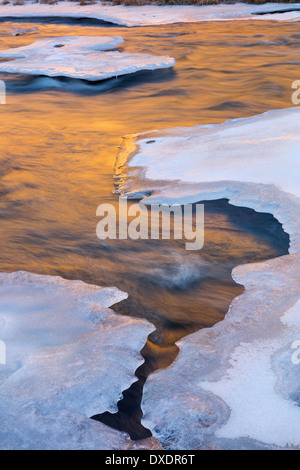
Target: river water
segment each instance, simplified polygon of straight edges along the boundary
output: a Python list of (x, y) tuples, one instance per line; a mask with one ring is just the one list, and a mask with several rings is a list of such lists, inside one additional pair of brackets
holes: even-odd
[(154, 369), (169, 366), (179, 351), (174, 342), (200, 328), (211, 326), (224, 318), (232, 299), (244, 290), (231, 279), (231, 271), (236, 265), (276, 257), (288, 252), (289, 238), (280, 225), (272, 216), (229, 205), (225, 200), (205, 203), (205, 244), (201, 252), (187, 252), (182, 242), (172, 240), (144, 241), (98, 240), (96, 236), (96, 208), (102, 203), (118, 204), (112, 179), (117, 151), (123, 135), (170, 127), (214, 123), (291, 106), (291, 83), (298, 78), (300, 33), (298, 23), (246, 22), (212, 23), (131, 28), (104, 25), (49, 23), (32, 23), (26, 22), (0, 22), (0, 49), (25, 45), (39, 38), (72, 35), (121, 35), (126, 42), (118, 50), (175, 57), (177, 65), (173, 69), (140, 73), (93, 84), (74, 80), (1, 74), (0, 79), (5, 80), (8, 93), (6, 106), (0, 106), (1, 122), (0, 157), (0, 270), (7, 272), (23, 270), (41, 274), (57, 275), (100, 285), (114, 285), (129, 293), (129, 299), (115, 306), (116, 312), (146, 318), (157, 327), (142, 352), (147, 362), (137, 371), (138, 380), (120, 405), (121, 410), (117, 418), (106, 415), (104, 422), (130, 432), (134, 439), (148, 434), (139, 424), (141, 413), (139, 406), (143, 382)]

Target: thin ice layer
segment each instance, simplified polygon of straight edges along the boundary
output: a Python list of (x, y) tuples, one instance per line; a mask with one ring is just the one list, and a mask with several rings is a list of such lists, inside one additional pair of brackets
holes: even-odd
[(0, 6), (0, 16), (4, 18), (37, 17), (91, 18), (130, 27), (135, 26), (155, 25), (179, 23), (192, 23), (206, 21), (231, 21), (238, 20), (299, 21), (300, 17), (300, 3), (285, 4), (279, 3), (270, 3), (261, 5), (238, 3), (233, 5), (219, 4), (221, 5), (193, 6), (181, 5), (161, 6), (155, 5), (135, 6), (113, 5), (98, 3), (90, 5), (80, 5), (74, 2), (60, 2), (54, 5), (42, 4), (38, 4), (26, 1), (24, 5), (4, 5)]
[(293, 361), (295, 341), (300, 340), (299, 305), (300, 244), (299, 159), (300, 143), (299, 130), (300, 108), (292, 108), (246, 119), (233, 120), (219, 125), (199, 126), (189, 129), (179, 128), (126, 137), (116, 167), (121, 180), (119, 190), (131, 196), (153, 194), (144, 199), (144, 203), (185, 203), (226, 197), (233, 205), (250, 207), (258, 211), (272, 213), (282, 224), (291, 237), (290, 255), (262, 263), (235, 267), (232, 277), (246, 288), (245, 293), (234, 300), (224, 321), (209, 329), (200, 331), (182, 340), (179, 345), (181, 351), (175, 363), (168, 369), (155, 374), (147, 381), (143, 399), (144, 425), (150, 428), (164, 446), (176, 449), (214, 448), (229, 449), (253, 449), (300, 448), (300, 366)]
[(44, 75), (52, 77), (59, 77), (64, 76), (70, 78), (82, 79), (92, 81), (97, 81), (145, 70), (152, 70), (171, 67), (175, 64), (175, 60), (166, 56), (155, 56), (143, 54), (134, 54), (108, 50), (122, 44), (123, 38), (116, 36), (108, 37), (102, 36), (86, 37), (71, 36), (40, 39), (27, 46), (0, 51), (0, 57), (13, 58), (16, 60), (0, 63), (0, 71), (10, 73), (20, 73), (32, 75)]
[(89, 419), (94, 414), (116, 409), (116, 404), (122, 393), (134, 380), (134, 371), (142, 362), (140, 351), (152, 329), (148, 322), (114, 314), (108, 307), (126, 298), (126, 294), (115, 288), (102, 288), (77, 281), (67, 281), (57, 277), (43, 276), (21, 272), (0, 275), (0, 339), (6, 344), (6, 365), (0, 365), (0, 412), (1, 418), (0, 443), (1, 449), (104, 449), (121, 448), (126, 444), (125, 436)]

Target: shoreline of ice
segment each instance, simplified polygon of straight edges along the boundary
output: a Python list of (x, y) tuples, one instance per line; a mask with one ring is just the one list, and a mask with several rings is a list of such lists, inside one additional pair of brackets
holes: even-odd
[(6, 364), (0, 364), (0, 413), (1, 417), (0, 440), (0, 449), (33, 449), (76, 450), (125, 448), (130, 444), (127, 436), (90, 419), (93, 414), (109, 410), (114, 411), (123, 391), (135, 380), (135, 370), (143, 361), (140, 352), (154, 326), (146, 321), (118, 315), (108, 308), (114, 304), (126, 298), (127, 294), (115, 288), (103, 288), (78, 281), (68, 281), (58, 277), (40, 275), (22, 272), (0, 274), (0, 340), (6, 344)]
[(65, 77), (90, 81), (98, 81), (142, 71), (173, 67), (176, 61), (171, 57), (129, 53), (112, 50), (124, 42), (120, 36), (67, 36), (42, 39), (39, 39), (28, 45), (0, 51), (0, 57), (15, 59), (11, 61), (0, 62), (0, 72), (55, 77)]
[(299, 128), (300, 108), (291, 108), (286, 110), (274, 111), (250, 118), (232, 120), (222, 124), (156, 131), (126, 137), (117, 162), (117, 174), (121, 179), (119, 190), (130, 197), (146, 195), (142, 203), (182, 203), (223, 198), (228, 198), (231, 204), (248, 207), (260, 212), (272, 213), (291, 236), (290, 255), (257, 264), (238, 266), (232, 271), (235, 281), (245, 286), (245, 292), (234, 300), (224, 320), (210, 329), (202, 330), (179, 341), (180, 354), (172, 366), (151, 376), (146, 383), (142, 406), (144, 413), (143, 424), (152, 430), (154, 436), (168, 449), (190, 449), (203, 448), (236, 449), (300, 448), (300, 366), (292, 363), (292, 343), (300, 338), (300, 288), (299, 284), (300, 240), (300, 219), (299, 166), (298, 159), (300, 144)]
[[(300, 21), (300, 3), (283, 4), (281, 3), (269, 3), (261, 5), (239, 3), (231, 5), (225, 4), (196, 6), (182, 5), (160, 6), (155, 5), (137, 6), (111, 5), (104, 4), (84, 5), (74, 4), (74, 2), (60, 2), (54, 5), (32, 3), (27, 0), (24, 5), (0, 5), (0, 17), (7, 18), (46, 17), (72, 18), (83, 19), (94, 19), (127, 27), (148, 26), (179, 23), (192, 23), (208, 21), (233, 21), (237, 20), (264, 21)], [(287, 10), (285, 13), (271, 13)], [(297, 11), (289, 11), (294, 9)]]

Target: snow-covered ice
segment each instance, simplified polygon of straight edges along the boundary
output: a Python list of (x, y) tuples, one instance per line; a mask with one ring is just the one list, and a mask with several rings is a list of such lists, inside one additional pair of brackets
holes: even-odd
[[(256, 5), (241, 3), (230, 5), (222, 4), (218, 5), (198, 6), (186, 6), (182, 5), (164, 6), (151, 5), (141, 6), (107, 5), (99, 3), (92, 5), (82, 5), (72, 2), (60, 2), (54, 5), (32, 3), (27, 0), (24, 5), (4, 5), (0, 6), (0, 16), (4, 18), (41, 17), (89, 18), (97, 19), (127, 27), (168, 24), (184, 22), (193, 23), (207, 21), (261, 20), (282, 21), (300, 21), (300, 3), (283, 4), (281, 3), (269, 3), (261, 5)], [(284, 12), (282, 13), (273, 13), (271, 12)]]
[(175, 65), (175, 59), (163, 56), (159, 57), (145, 54), (134, 54), (109, 50), (123, 43), (123, 39), (117, 36), (105, 37), (100, 36), (84, 37), (68, 36), (45, 39), (40, 39), (27, 46), (0, 51), (0, 57), (16, 58), (16, 60), (0, 63), (0, 71), (11, 73), (23, 73), (33, 75), (47, 75), (53, 77), (65, 76), (71, 78), (83, 79), (93, 81), (101, 80), (126, 74), (134, 73), (141, 70), (153, 70), (168, 67)]
[(300, 141), (299, 130), (300, 108), (272, 111), (252, 118), (232, 120), (222, 124), (156, 131), (126, 137), (117, 162), (117, 173), (122, 177), (120, 190), (130, 196), (153, 193), (144, 199), (144, 203), (182, 203), (227, 197), (231, 204), (253, 208), (258, 211), (272, 213), (291, 236), (290, 255), (261, 263), (239, 266), (233, 270), (233, 278), (245, 287), (245, 292), (234, 300), (225, 319), (210, 329), (200, 331), (182, 340), (179, 345), (181, 351), (175, 363), (168, 369), (154, 374), (146, 383), (143, 401), (144, 425), (150, 428), (164, 446), (179, 449), (209, 448), (236, 449), (300, 448), (300, 366), (291, 361), (295, 350), (291, 347), (300, 337), (300, 288), (299, 284), (300, 264), (300, 214), (299, 163)]
[[(300, 188), (298, 182), (298, 177), (300, 170), (299, 160), (300, 138), (299, 130), (300, 108), (295, 107), (284, 110), (273, 111), (257, 116), (232, 120), (216, 125), (203, 125), (190, 128), (179, 128), (154, 131), (126, 137), (118, 157), (117, 175), (120, 179), (126, 169), (125, 180), (121, 180), (120, 189), (130, 197), (130, 193), (146, 193), (160, 187), (159, 199), (169, 203), (179, 199), (184, 202), (195, 202), (205, 198), (212, 199), (219, 197), (236, 197), (245, 206), (268, 211), (276, 216), (280, 208), (280, 200), (274, 197), (265, 200), (267, 193), (280, 195), (280, 199), (287, 198), (293, 200), (300, 197)], [(297, 237), (292, 246), (292, 250), (300, 247), (298, 236), (292, 224), (288, 230), (291, 236)], [(287, 212), (282, 212), (280, 218), (286, 226)], [(146, 200), (152, 204), (157, 200), (154, 195)], [(253, 189), (254, 195), (247, 199), (247, 195)], [(181, 182), (176, 187), (175, 181)], [(238, 195), (239, 188), (243, 188)]]
[(1, 57), (16, 58), (24, 58), (33, 57), (41, 55), (50, 55), (56, 52), (56, 49), (62, 49), (59, 52), (66, 54), (74, 54), (95, 51), (93, 52), (102, 51), (106, 51), (120, 45), (124, 42), (122, 38), (118, 36), (66, 36), (64, 37), (58, 37), (43, 39), (39, 39), (28, 45), (20, 47), (13, 48), (5, 51), (1, 51)]
[(115, 314), (109, 307), (128, 296), (116, 288), (102, 288), (77, 281), (68, 281), (58, 277), (44, 276), (21, 272), (9, 274), (0, 274), (0, 340), (6, 344), (6, 365), (0, 365), (0, 449), (112, 449), (126, 446), (126, 436), (88, 418), (94, 414), (116, 409), (116, 404), (122, 393), (135, 379), (134, 372), (142, 362), (140, 351), (153, 327), (147, 322)]
[(175, 60), (166, 56), (155, 56), (143, 54), (135, 54), (108, 50), (118, 46), (123, 43), (123, 38), (116, 36), (68, 36), (43, 39), (38, 39), (33, 43), (26, 46), (0, 51), (0, 57), (15, 58), (15, 60), (0, 63), (0, 71), (10, 73), (22, 73), (32, 75), (46, 75), (52, 77), (66, 76), (65, 77), (95, 81), (102, 80), (143, 70), (152, 70), (171, 67), (175, 64)]

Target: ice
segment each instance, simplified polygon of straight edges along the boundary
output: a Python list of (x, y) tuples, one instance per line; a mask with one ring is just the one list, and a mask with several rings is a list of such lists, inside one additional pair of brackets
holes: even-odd
[(273, 111), (249, 118), (231, 120), (217, 125), (204, 125), (191, 128), (178, 128), (160, 131), (154, 131), (138, 135), (126, 136), (117, 162), (117, 175), (120, 179), (119, 190), (131, 197), (137, 194), (150, 194), (155, 190), (159, 190), (159, 196), (148, 197), (144, 202), (187, 203), (207, 199), (230, 198), (232, 203), (271, 213), (277, 217), (291, 235), (292, 241), (291, 251), (300, 249), (300, 242), (295, 224), (298, 226), (300, 188), (298, 183), (300, 138), (299, 131), (300, 108), (295, 107), (284, 110)]
[[(295, 351), (292, 347), (294, 341), (300, 339), (299, 315), (299, 258), (294, 255), (255, 265), (239, 267), (234, 270), (234, 279), (246, 286), (246, 292), (234, 301), (224, 321), (212, 328), (200, 331), (181, 341), (179, 357), (169, 369), (155, 374), (146, 383), (142, 406), (144, 413), (143, 424), (151, 429), (154, 435), (165, 448), (182, 449), (208, 448), (237, 449), (300, 448), (300, 365), (293, 364), (292, 356)], [(290, 327), (284, 326), (280, 319), (286, 318), (286, 309), (292, 305), (293, 317), (289, 319)]]
[(187, 22), (191, 23), (207, 21), (232, 21), (236, 20), (285, 21), (299, 21), (300, 17), (300, 3), (291, 3), (287, 4), (277, 3), (269, 3), (261, 5), (256, 5), (241, 3), (230, 5), (225, 4), (201, 6), (187, 6), (183, 5), (161, 6), (156, 5), (136, 6), (112, 5), (98, 3), (91, 5), (82, 5), (72, 2), (60, 2), (54, 5), (42, 4), (38, 4), (26, 1), (24, 5), (4, 5), (0, 6), (0, 16), (4, 18), (45, 17), (86, 18), (91, 18), (130, 27), (137, 26), (169, 24)]
[(219, 437), (236, 438), (242, 435), (270, 444), (276, 444), (283, 447), (287, 445), (300, 446), (300, 407), (295, 403), (282, 397), (280, 393), (274, 393), (277, 382), (277, 377), (272, 367), (272, 356), (277, 352), (280, 345), (287, 346), (283, 341), (282, 345), (279, 338), (272, 341), (254, 341), (250, 343), (243, 343), (235, 350), (230, 359), (231, 368), (222, 379), (215, 383), (207, 382), (198, 384), (205, 390), (209, 390), (223, 399), (231, 409), (230, 420), (215, 434)]
[(105, 51), (119, 46), (124, 42), (122, 38), (118, 36), (66, 36), (64, 37), (58, 37), (43, 39), (39, 39), (28, 45), (10, 49), (5, 51), (1, 51), (1, 57), (18, 58), (24, 58), (33, 57), (37, 55), (50, 55), (58, 52), (66, 54), (76, 54), (94, 51), (94, 52), (101, 51)]
[(300, 449), (300, 366), (293, 361), (296, 346), (300, 340), (300, 293), (299, 284), (300, 248), (299, 159), (300, 143), (299, 130), (300, 108), (272, 111), (252, 118), (232, 120), (222, 124), (154, 131), (126, 137), (117, 162), (117, 174), (121, 179), (119, 191), (132, 197), (137, 193), (146, 195), (142, 203), (183, 203), (222, 198), (228, 198), (231, 204), (253, 208), (258, 211), (272, 213), (291, 236), (290, 255), (261, 263), (239, 266), (234, 269), (232, 275), (235, 281), (245, 286), (245, 292), (234, 300), (224, 320), (210, 329), (204, 329), (180, 341), (180, 354), (172, 366), (151, 376), (146, 383), (142, 406), (144, 413), (143, 424), (150, 429), (164, 448), (183, 449), (207, 448), (226, 449)]
[(0, 57), (16, 58), (16, 60), (0, 63), (0, 71), (10, 73), (22, 73), (32, 75), (46, 75), (52, 77), (65, 77), (95, 81), (106, 79), (145, 70), (152, 70), (175, 66), (175, 60), (166, 56), (155, 56), (143, 54), (135, 54), (108, 50), (122, 44), (123, 38), (116, 36), (107, 37), (97, 36), (86, 37), (68, 36), (45, 39), (40, 39), (29, 45), (0, 52)]
[[(186, 182), (207, 182), (227, 180), (265, 184), (275, 184), (283, 191), (300, 196), (300, 187), (294, 173), (299, 173), (300, 168), (299, 161), (300, 136), (299, 129), (300, 109), (291, 107), (289, 110), (272, 112), (246, 119), (237, 119), (233, 121), (228, 121), (219, 125), (198, 126), (188, 129), (179, 129), (175, 131), (170, 130), (149, 134), (154, 142), (149, 146), (149, 135), (139, 136), (137, 142), (138, 152), (129, 163), (130, 166), (145, 166), (145, 177), (154, 180), (180, 180)], [(295, 171), (290, 171), (291, 166)], [(169, 170), (172, 163), (172, 171)]]
[(115, 288), (103, 288), (86, 284), (80, 281), (69, 281), (56, 277), (38, 275), (22, 272), (0, 275), (0, 340), (6, 344), (6, 365), (0, 365), (0, 414), (1, 418), (0, 439), (0, 449), (111, 449), (124, 447), (127, 443), (125, 436), (89, 419), (92, 415), (109, 410), (115, 411), (117, 401), (134, 380), (134, 371), (142, 362), (140, 351), (153, 327), (146, 321), (116, 315), (108, 307), (126, 298), (126, 294)]

